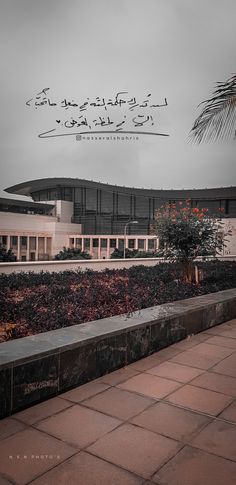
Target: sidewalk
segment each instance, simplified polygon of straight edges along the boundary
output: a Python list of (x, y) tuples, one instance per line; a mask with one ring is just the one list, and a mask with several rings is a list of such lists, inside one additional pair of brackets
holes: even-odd
[(45, 485), (49, 484), (68, 485), (229, 485), (236, 484), (236, 318), (181, 342), (117, 371), (0, 421), (0, 485), (21, 484)]

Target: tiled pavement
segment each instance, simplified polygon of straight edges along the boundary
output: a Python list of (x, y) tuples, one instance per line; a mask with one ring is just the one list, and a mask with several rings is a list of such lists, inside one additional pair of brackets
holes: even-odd
[(140, 485), (144, 484), (175, 485), (236, 485), (236, 319), (197, 335), (101, 378), (0, 421), (0, 485), (21, 484), (45, 485), (49, 484), (64, 485)]

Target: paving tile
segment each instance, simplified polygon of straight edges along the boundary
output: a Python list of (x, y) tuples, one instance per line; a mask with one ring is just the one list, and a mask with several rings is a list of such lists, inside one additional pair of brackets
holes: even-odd
[(111, 388), (83, 402), (83, 404), (94, 409), (118, 418), (122, 420), (126, 420), (137, 414), (141, 412), (149, 406), (155, 401), (149, 398), (132, 393), (123, 389)]
[(160, 466), (174, 455), (179, 448), (178, 442), (135, 426), (129, 424), (125, 424), (108, 434), (89, 447), (88, 451), (113, 463), (118, 465), (145, 478), (149, 478)]
[(228, 321), (221, 324), (220, 323), (220, 327), (224, 328), (229, 327), (235, 327), (236, 325), (236, 318), (229, 320)]
[(221, 360), (221, 358), (213, 356), (207, 356), (193, 351), (193, 349), (190, 349), (179, 354), (171, 359), (171, 362), (175, 362), (181, 364), (194, 367), (201, 369), (206, 370), (212, 367)]
[(176, 391), (166, 398), (167, 400), (171, 402), (185, 407), (191, 409), (215, 416), (219, 414), (224, 408), (232, 402), (232, 398), (223, 394), (218, 393), (207, 389), (199, 388), (187, 384), (180, 389)]
[(176, 389), (178, 389), (181, 385), (181, 384), (171, 380), (162, 378), (162, 377), (155, 376), (148, 374), (143, 373), (138, 375), (131, 378), (124, 383), (118, 385), (118, 387), (141, 394), (159, 399), (165, 397)]
[(155, 475), (152, 479), (154, 482), (160, 485), (232, 485), (235, 483), (236, 469), (236, 464), (228, 460), (221, 458), (191, 447), (186, 446)]
[(131, 377), (136, 376), (139, 372), (135, 369), (131, 368), (131, 366), (127, 366), (111, 373), (105, 375), (100, 378), (99, 381), (109, 385), (114, 385), (114, 386), (120, 383), (125, 381)]
[(195, 352), (205, 356), (209, 356), (211, 358), (215, 358), (213, 357), (219, 358), (219, 360), (223, 359), (227, 357), (233, 353), (235, 351), (232, 349), (228, 349), (228, 348), (217, 345), (210, 345), (209, 343), (203, 342), (195, 346), (192, 350), (195, 354)]
[(154, 354), (152, 354), (152, 357), (156, 358), (163, 361), (166, 360), (168, 360), (179, 354), (183, 350), (175, 348), (171, 346), (168, 347), (163, 349), (159, 351)]
[(86, 399), (103, 391), (109, 387), (110, 386), (105, 384), (99, 381), (94, 380), (84, 385), (78, 387), (70, 391), (61, 394), (60, 398), (68, 400), (74, 402), (80, 402)]
[(155, 485), (157, 484), (153, 484), (155, 483), (149, 480), (146, 481), (142, 484), (145, 485)]
[(220, 415), (220, 417), (233, 422), (234, 423), (236, 423), (236, 401), (235, 401), (227, 407)]
[(1, 441), (0, 442), (0, 454), (1, 458), (0, 463), (0, 473), (10, 480), (12, 480), (21, 485), (25, 484), (32, 480), (39, 475), (47, 471), (74, 454), (76, 452), (75, 448), (71, 447), (64, 443), (35, 429), (26, 429), (15, 434)]
[(54, 414), (72, 405), (72, 403), (67, 402), (57, 397), (55, 397), (39, 404), (33, 406), (23, 411), (14, 414), (14, 418), (28, 424), (33, 424)]
[(236, 397), (236, 378), (230, 377), (231, 376), (226, 376), (212, 372), (205, 372), (205, 373), (197, 377), (191, 381), (191, 385), (215, 391), (224, 394), (231, 396)]
[(97, 484), (106, 485), (140, 485), (144, 482), (142, 479), (135, 476), (129, 472), (96, 457), (84, 452), (80, 452), (80, 453), (55, 468), (34, 481), (32, 485), (46, 485), (50, 484), (64, 485), (67, 483), (70, 485), (99, 485)]
[(224, 337), (235, 339), (236, 339), (236, 329), (228, 329), (230, 330), (226, 330), (221, 332), (221, 336)]
[(231, 348), (236, 350), (236, 340), (231, 338), (224, 337), (216, 335), (211, 337), (210, 337), (207, 342), (209, 344), (221, 346)]
[[(155, 358), (151, 356), (144, 358), (133, 363), (129, 365), (129, 368), (134, 369), (138, 371), (144, 371), (149, 369), (157, 364), (158, 360), (158, 358)], [(159, 362), (162, 362), (162, 359), (159, 359)]]
[(172, 346), (174, 349), (181, 350), (186, 350), (191, 348), (203, 341), (207, 340), (211, 337), (207, 334), (200, 333), (200, 334), (189, 336), (186, 338), (177, 343)]
[(16, 433), (21, 430), (25, 429), (26, 426), (24, 424), (17, 421), (11, 418), (5, 418), (0, 421), (0, 440), (1, 440)]
[(236, 461), (236, 426), (228, 423), (217, 420), (211, 423), (204, 429), (193, 440), (191, 444), (196, 447), (209, 452), (231, 460)]
[(222, 334), (220, 333), (224, 331), (224, 329), (221, 330), (221, 325), (217, 325), (215, 326), (210, 328), (204, 331), (207, 335), (219, 335), (219, 336)]
[(116, 419), (93, 410), (83, 407), (78, 404), (71, 407), (37, 424), (36, 427), (62, 440), (79, 448), (82, 448), (87, 446), (122, 423)]
[(182, 383), (187, 383), (195, 377), (199, 376), (203, 371), (195, 368), (186, 366), (176, 363), (170, 361), (166, 361), (148, 370), (147, 372), (153, 375), (173, 379), (178, 381)]
[(212, 370), (213, 371), (220, 374), (231, 376), (236, 378), (236, 353), (234, 353), (213, 367)]
[(0, 485), (12, 485), (10, 484), (12, 483), (7, 480), (2, 476), (0, 476)]
[(206, 425), (210, 422), (210, 418), (205, 416), (164, 403), (158, 403), (151, 406), (151, 407), (132, 419), (131, 422), (141, 427), (143, 427), (151, 431), (156, 432), (177, 440), (185, 442), (190, 439)]

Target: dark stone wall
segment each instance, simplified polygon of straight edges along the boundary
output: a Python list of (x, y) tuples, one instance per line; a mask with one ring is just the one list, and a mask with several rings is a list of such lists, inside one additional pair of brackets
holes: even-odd
[(36, 403), (78, 386), (137, 360), (185, 338), (236, 317), (236, 289), (228, 290), (145, 309), (134, 313), (130, 316), (122, 315), (44, 333), (34, 336), (11, 341), (0, 344), (0, 418), (5, 417)]

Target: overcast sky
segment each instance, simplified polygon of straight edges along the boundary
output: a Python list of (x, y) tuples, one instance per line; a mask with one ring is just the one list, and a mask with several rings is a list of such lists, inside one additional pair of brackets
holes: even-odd
[[(206, 143), (199, 146), (188, 143), (188, 134), (199, 111), (198, 104), (211, 94), (217, 81), (224, 81), (236, 72), (236, 45), (235, 38), (236, 0), (139, 0), (46, 0), (0, 0), (1, 98), (0, 146), (1, 174), (1, 196), (5, 187), (28, 180), (47, 177), (77, 177), (129, 186), (161, 188), (191, 188), (236, 185), (235, 155), (236, 143), (227, 141)], [(52, 108), (31, 109), (24, 103), (45, 87), (49, 87), (56, 100), (66, 98), (80, 100), (97, 96), (110, 98), (120, 91), (128, 91), (131, 97), (136, 96), (142, 99), (150, 92), (155, 102), (162, 102), (166, 96), (169, 105), (162, 109), (157, 130), (168, 133), (169, 137), (140, 136), (139, 141), (76, 141), (74, 136), (40, 139), (37, 134), (54, 128), (56, 118)]]

